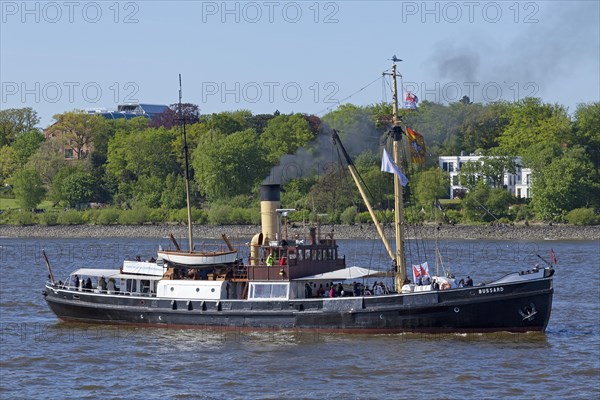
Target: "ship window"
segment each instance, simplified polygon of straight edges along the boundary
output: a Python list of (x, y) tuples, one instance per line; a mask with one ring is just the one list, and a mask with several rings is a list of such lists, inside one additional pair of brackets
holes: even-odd
[(289, 285), (288, 283), (275, 284), (269, 283), (251, 283), (250, 298), (257, 299), (283, 299), (287, 298)]

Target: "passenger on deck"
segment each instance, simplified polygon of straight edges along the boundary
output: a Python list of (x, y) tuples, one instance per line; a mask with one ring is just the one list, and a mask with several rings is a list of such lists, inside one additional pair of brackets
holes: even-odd
[(76, 290), (79, 290), (80, 281), (78, 275), (75, 275), (73, 279), (73, 286), (74, 286)]
[(450, 280), (452, 287), (452, 288), (456, 288), (458, 285), (458, 283), (454, 275), (452, 275), (450, 276)]
[(110, 278), (107, 285), (107, 290), (109, 294), (117, 292), (116, 291), (115, 282), (114, 278)]
[(104, 276), (102, 276), (98, 283), (97, 288), (100, 289), (101, 292), (106, 292), (107, 288), (107, 282)]
[(332, 298), (336, 297), (336, 291), (334, 285), (331, 285), (329, 292), (329, 297)]
[(92, 282), (90, 278), (88, 277), (85, 283), (84, 288), (88, 291), (90, 291), (92, 288)]
[(469, 277), (471, 276), (467, 276), (465, 283), (465, 287), (472, 287), (473, 285), (473, 280)]
[(378, 282), (375, 282), (373, 289), (374, 294), (377, 295), (381, 295), (385, 292), (383, 292), (383, 288), (381, 286)]
[(324, 297), (325, 293), (325, 291), (322, 284), (320, 284), (320, 286), (318, 290), (317, 291), (317, 297)]
[(431, 280), (429, 275), (425, 275), (422, 282), (423, 285), (429, 285), (431, 284)]
[(422, 286), (423, 282), (422, 284), (422, 280), (421, 277), (417, 277), (419, 278), (416, 278), (415, 285), (418, 286)]
[(439, 284), (436, 280), (437, 279), (433, 279), (432, 286), (432, 290), (438, 290), (440, 289)]
[(141, 257), (142, 256), (138, 255), (135, 257), (135, 261), (140, 262), (141, 262)]
[(282, 266), (286, 265), (286, 257), (281, 257), (280, 262), (280, 266)]
[(307, 283), (305, 283), (305, 298), (311, 298), (312, 296), (312, 290), (311, 286)]
[(266, 265), (269, 266), (273, 266), (274, 258), (273, 260), (273, 255), (271, 254), (270, 253), (266, 260)]
[(338, 283), (336, 290), (336, 293), (337, 297), (343, 297), (345, 294), (343, 286), (341, 283)]

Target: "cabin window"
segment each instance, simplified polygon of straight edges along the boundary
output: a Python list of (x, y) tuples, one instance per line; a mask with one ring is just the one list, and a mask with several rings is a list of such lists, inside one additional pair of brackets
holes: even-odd
[(286, 299), (288, 295), (289, 284), (287, 283), (273, 284), (275, 283), (251, 283), (250, 298), (257, 299)]
[(126, 284), (126, 291), (132, 293), (137, 292), (137, 280), (129, 279), (127, 279)]

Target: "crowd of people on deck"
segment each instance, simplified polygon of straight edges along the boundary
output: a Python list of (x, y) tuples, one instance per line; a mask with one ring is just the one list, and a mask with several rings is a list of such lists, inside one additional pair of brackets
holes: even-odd
[(472, 287), (473, 285), (473, 281), (470, 276), (467, 276), (466, 279), (460, 279), (460, 281), (457, 281), (455, 275), (451, 275), (447, 280), (436, 280), (436, 278), (432, 279), (429, 275), (425, 275), (425, 276), (417, 278), (415, 282), (415, 286), (424, 286), (431, 285), (433, 290), (436, 290), (453, 288)]
[(356, 296), (361, 296), (382, 295), (391, 293), (389, 287), (385, 285), (383, 281), (377, 282), (376, 280), (371, 287), (370, 287), (359, 282), (353, 282), (351, 286), (340, 283), (336, 284), (332, 282), (324, 284), (320, 283), (318, 289), (316, 283), (305, 283), (305, 298), (330, 298)]

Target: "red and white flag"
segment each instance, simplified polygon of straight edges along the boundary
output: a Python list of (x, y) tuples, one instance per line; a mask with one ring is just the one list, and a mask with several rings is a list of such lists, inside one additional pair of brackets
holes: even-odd
[(417, 282), (418, 279), (422, 279), (427, 276), (429, 276), (428, 266), (428, 262), (426, 262), (416, 265), (412, 265), (413, 269), (413, 282)]

